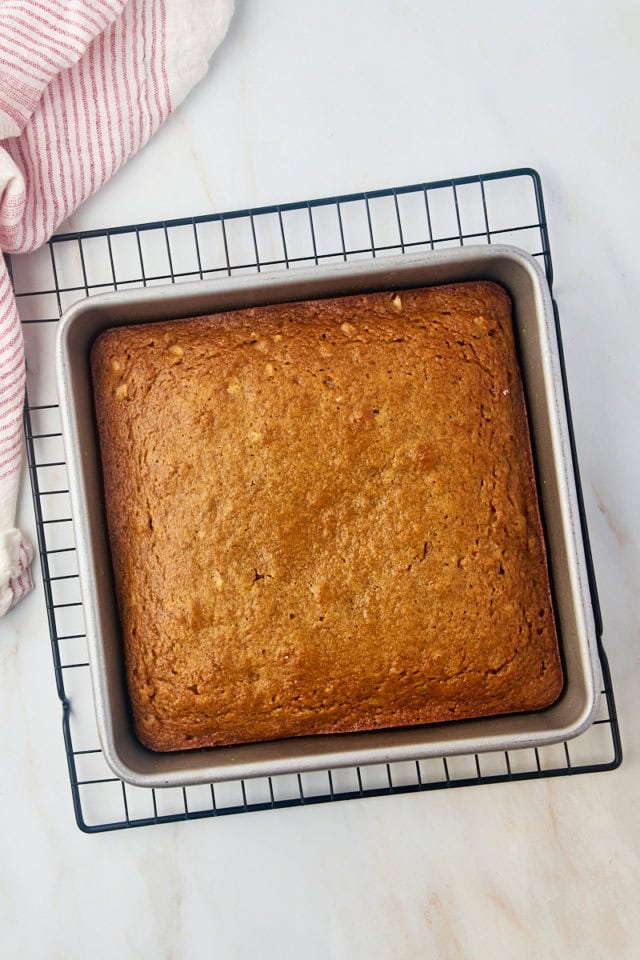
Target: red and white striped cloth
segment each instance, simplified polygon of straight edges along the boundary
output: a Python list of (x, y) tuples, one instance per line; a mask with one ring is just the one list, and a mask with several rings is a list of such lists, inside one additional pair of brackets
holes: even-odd
[[(210, 57), (226, 33), (233, 10), (233, 0), (0, 0), (0, 252), (11, 254), (26, 254), (44, 243), (60, 224), (145, 144), (185, 95), (205, 75)], [(15, 527), (16, 507), (23, 452), (22, 414), (25, 380), (25, 363), (20, 321), (4, 260), (0, 257), (0, 616), (33, 588), (31, 572), (32, 547)]]

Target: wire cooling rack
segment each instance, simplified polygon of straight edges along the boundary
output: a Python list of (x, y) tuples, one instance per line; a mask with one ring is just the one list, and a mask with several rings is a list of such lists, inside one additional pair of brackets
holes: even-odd
[[(62, 705), (64, 739), (76, 820), (82, 831), (95, 832), (149, 824), (356, 798), (610, 770), (621, 763), (621, 746), (608, 665), (600, 643), (604, 682), (595, 724), (583, 736), (556, 746), (255, 779), (205, 786), (160, 790), (135, 788), (115, 778), (103, 759), (95, 723), (63, 444), (51, 362), (57, 323), (62, 312), (76, 300), (103, 291), (301, 266), (496, 241), (513, 244), (541, 259), (551, 285), (552, 266), (540, 179), (534, 170), (522, 169), (233, 212), (55, 236), (44, 249), (10, 263), (25, 336), (27, 360), (26, 440), (57, 689)], [(602, 631), (590, 556), (590, 578), (599, 638)]]

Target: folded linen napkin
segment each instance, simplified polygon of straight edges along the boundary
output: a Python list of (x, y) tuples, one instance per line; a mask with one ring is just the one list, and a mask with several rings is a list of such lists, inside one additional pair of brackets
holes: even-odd
[[(233, 10), (233, 0), (0, 0), (0, 251), (9, 254), (27, 254), (45, 242), (60, 224), (147, 142), (185, 95), (205, 75), (210, 57), (226, 33)], [(25, 364), (20, 321), (4, 259), (0, 257), (0, 616), (34, 587), (31, 574), (32, 546), (14, 525), (23, 451), (22, 411), (24, 402)]]

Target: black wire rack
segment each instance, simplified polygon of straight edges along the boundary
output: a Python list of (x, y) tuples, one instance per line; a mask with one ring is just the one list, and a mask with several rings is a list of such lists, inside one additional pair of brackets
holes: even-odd
[[(133, 787), (116, 779), (102, 757), (95, 721), (62, 435), (51, 361), (57, 323), (63, 311), (78, 299), (98, 292), (202, 278), (289, 269), (321, 263), (495, 242), (515, 244), (541, 260), (551, 286), (553, 275), (541, 182), (535, 170), (519, 169), (448, 180), (196, 217), (58, 235), (37, 253), (13, 259), (10, 265), (25, 335), (27, 362), (26, 442), (57, 690), (62, 705), (63, 733), (76, 821), (83, 831), (96, 832), (151, 824), (350, 799), (611, 770), (621, 764), (622, 752), (609, 669), (600, 638), (599, 648), (604, 680), (596, 722), (587, 732), (572, 741), (548, 747), (315, 772), (202, 786), (159, 790)], [(583, 508), (580, 498), (598, 637), (602, 629)]]

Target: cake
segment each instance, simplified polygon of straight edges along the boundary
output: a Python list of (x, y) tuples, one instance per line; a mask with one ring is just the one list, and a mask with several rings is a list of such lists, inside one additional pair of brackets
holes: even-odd
[(198, 318), (109, 328), (93, 344), (91, 360), (107, 519), (133, 719), (138, 739), (153, 751), (170, 751), (298, 736), (389, 728), (543, 709), (559, 698), (563, 682), (525, 406), (507, 293), (495, 283), (470, 283), (262, 306)]

